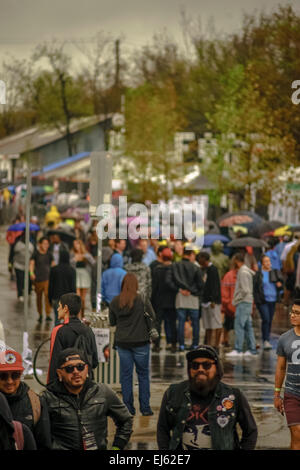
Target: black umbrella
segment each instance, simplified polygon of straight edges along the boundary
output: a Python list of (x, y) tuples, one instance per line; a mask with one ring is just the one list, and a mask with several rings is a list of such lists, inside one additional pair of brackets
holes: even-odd
[(61, 239), (61, 241), (66, 242), (70, 247), (72, 243), (76, 238), (76, 236), (74, 233), (57, 229), (52, 229), (54, 230), (50, 230), (47, 232), (47, 236), (54, 235), (59, 235)]
[(244, 247), (248, 246), (255, 247), (268, 247), (268, 244), (264, 241), (263, 240), (251, 237), (241, 237), (233, 240), (227, 244), (227, 247)]
[(272, 221), (267, 221), (260, 224), (254, 227), (250, 230), (249, 229), (249, 234), (250, 236), (259, 238), (260, 237), (264, 234), (270, 232), (282, 226), (282, 222), (281, 222), (274, 220)]

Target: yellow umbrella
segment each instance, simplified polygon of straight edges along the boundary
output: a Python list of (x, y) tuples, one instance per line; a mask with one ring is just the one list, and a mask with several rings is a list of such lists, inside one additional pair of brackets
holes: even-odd
[(239, 231), (245, 234), (249, 233), (248, 232), (248, 228), (240, 225), (234, 225), (233, 228), (233, 232), (235, 233)]
[(273, 234), (273, 235), (277, 237), (279, 236), (290, 235), (293, 233), (290, 231), (290, 227), (289, 225), (285, 225), (285, 226), (280, 227), (275, 230)]

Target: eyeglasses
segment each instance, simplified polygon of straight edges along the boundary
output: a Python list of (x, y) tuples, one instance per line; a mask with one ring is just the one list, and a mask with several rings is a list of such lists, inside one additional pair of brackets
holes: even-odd
[(76, 367), (77, 371), (82, 372), (84, 369), (86, 365), (85, 363), (78, 363), (78, 364), (66, 366), (65, 367), (61, 367), (61, 369), (65, 369), (65, 370), (68, 374), (73, 373), (73, 372)]
[(300, 316), (300, 311), (294, 311), (292, 310), (289, 314), (289, 315)]
[(6, 381), (10, 378), (9, 377), (13, 380), (17, 380), (20, 379), (21, 375), (21, 372), (0, 372), (0, 380), (2, 381)]
[(207, 371), (208, 370), (215, 364), (215, 362), (211, 362), (205, 361), (200, 363), (198, 362), (193, 362), (191, 363), (191, 367), (193, 370), (197, 370), (201, 367), (205, 370)]

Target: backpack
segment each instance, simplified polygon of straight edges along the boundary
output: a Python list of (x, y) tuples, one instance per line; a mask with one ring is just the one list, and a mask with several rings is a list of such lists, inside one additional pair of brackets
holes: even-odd
[(85, 357), (88, 364), (91, 369), (92, 369), (92, 356), (89, 352), (88, 340), (86, 336), (82, 334), (79, 334), (76, 339), (74, 346), (74, 348), (78, 349), (84, 352)]
[(36, 425), (40, 418), (41, 414), (41, 405), (40, 400), (38, 396), (33, 390), (29, 389), (27, 393), (31, 404), (33, 415), (33, 420), (34, 426)]
[(13, 437), (15, 441), (16, 450), (23, 450), (24, 448), (24, 439), (23, 426), (21, 422), (12, 420), (14, 421), (12, 421), (14, 428), (14, 430)]

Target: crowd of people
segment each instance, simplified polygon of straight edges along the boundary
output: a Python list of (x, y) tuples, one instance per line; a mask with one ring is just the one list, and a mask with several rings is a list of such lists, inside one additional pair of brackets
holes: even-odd
[[(136, 413), (133, 390), (133, 368), (137, 372), (139, 388), (139, 408), (143, 416), (153, 415), (150, 403), (150, 349), (158, 355), (163, 347), (172, 353), (186, 354), (188, 381), (170, 386), (163, 398), (157, 426), (157, 441), (160, 449), (254, 449), (257, 438), (257, 427), (246, 398), (238, 389), (222, 383), (223, 369), (219, 354), (223, 349), (229, 359), (257, 356), (260, 346), (255, 338), (252, 320), (253, 314), (257, 309), (261, 318), (262, 350), (272, 349), (270, 338), (276, 303), (281, 302), (286, 306), (292, 304), (292, 319), (297, 320), (299, 302), (295, 300), (300, 286), (300, 241), (270, 238), (268, 249), (258, 257), (250, 246), (226, 253), (223, 243), (217, 239), (210, 247), (197, 248), (188, 241), (171, 239), (167, 240), (140, 239), (131, 244), (128, 240), (119, 239), (109, 240), (102, 250), (102, 271), (101, 286), (97, 286), (97, 237), (95, 224), (88, 228), (78, 222), (73, 226), (71, 243), (63, 242), (58, 230), (49, 230), (49, 222), (39, 237), (31, 233), (30, 251), (29, 293), (34, 287), (36, 296), (37, 320), (43, 322), (43, 298), (46, 322), (56, 320), (51, 335), (50, 360), (46, 390), (38, 398), (21, 380), (22, 367), (21, 355), (8, 349), (0, 365), (0, 426), (5, 432), (0, 446), (10, 448), (14, 435), (16, 447), (50, 449), (105, 449), (107, 445), (107, 416), (111, 416), (117, 426), (112, 448), (123, 449), (131, 438), (133, 417)], [(98, 365), (97, 349), (92, 331), (84, 322), (89, 291), (91, 308), (96, 308), (96, 292), (101, 289), (102, 307), (108, 307), (110, 325), (116, 327), (114, 346), (120, 358), (121, 401), (109, 387), (94, 382), (93, 371)], [(24, 232), (15, 239), (10, 248), (9, 263), (16, 280), (18, 300), (24, 301), (25, 236)], [(298, 412), (293, 412), (299, 404), (299, 393), (293, 377), (294, 369), (286, 372), (293, 385), (285, 396), (291, 429), (292, 449), (300, 446)], [(292, 353), (291, 337), (281, 340), (277, 349), (278, 361), (274, 403), (279, 412), (284, 411), (280, 393), (285, 375), (285, 367)], [(200, 345), (200, 324), (204, 330), (204, 344)], [(242, 437), (238, 438), (237, 423), (242, 428)], [(17, 433), (17, 422), (23, 423), (23, 429)], [(21, 432), (23, 443), (17, 443), (17, 436)], [(9, 403), (2, 406), (3, 395)], [(152, 323), (152, 330), (147, 321), (147, 316)]]

